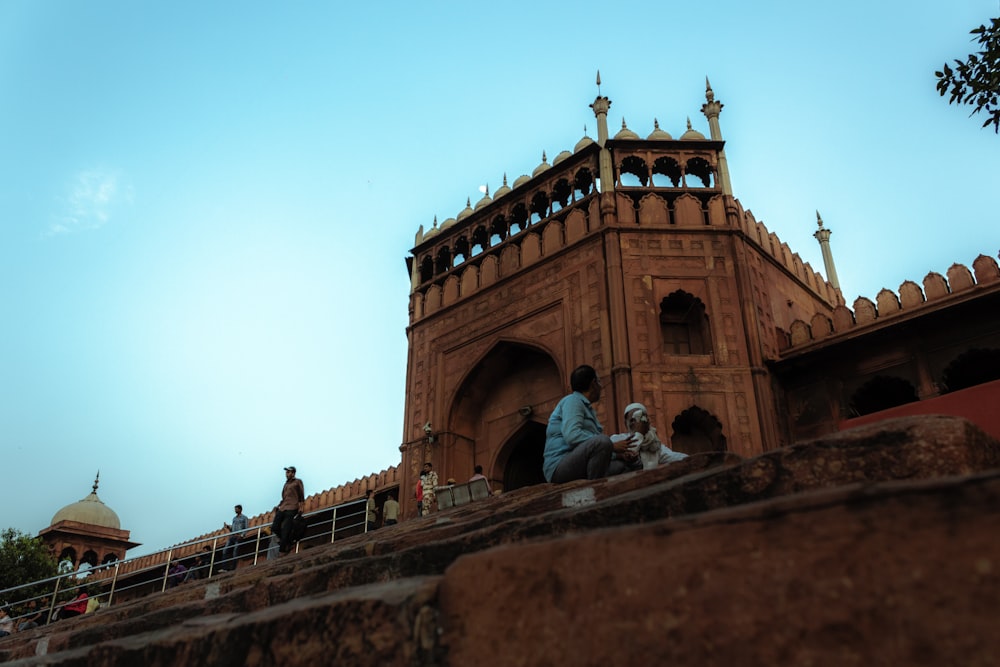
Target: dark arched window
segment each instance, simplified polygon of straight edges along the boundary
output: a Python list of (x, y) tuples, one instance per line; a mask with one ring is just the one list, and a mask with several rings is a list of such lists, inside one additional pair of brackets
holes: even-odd
[(649, 170), (644, 160), (636, 156), (627, 156), (621, 161), (619, 176), (619, 181), (622, 186), (631, 187), (646, 186), (649, 181)]
[(704, 305), (701, 300), (679, 289), (663, 299), (660, 305), (660, 323), (664, 349), (667, 354), (678, 355), (708, 354), (710, 350), (710, 340), (708, 323)]
[(860, 416), (884, 410), (917, 401), (918, 397), (914, 386), (908, 381), (898, 377), (888, 376), (877, 376), (860, 387), (853, 395), (850, 402), (855, 415)]
[(422, 260), (420, 268), (420, 282), (426, 282), (432, 279), (434, 275), (434, 266), (433, 259), (428, 255)]
[(721, 423), (715, 416), (697, 406), (693, 406), (683, 412), (675, 418), (672, 424), (673, 431), (670, 446), (673, 450), (691, 454), (705, 452), (726, 451), (727, 447)]
[(701, 182), (700, 184), (696, 183), (690, 178), (685, 178), (685, 185), (690, 188), (693, 187), (712, 187), (712, 172), (710, 164), (704, 159), (699, 157), (695, 157), (688, 160), (686, 167), (686, 174), (689, 176), (696, 176)]
[(73, 568), (69, 568), (71, 569), (75, 568), (77, 556), (76, 551), (73, 547), (65, 547), (60, 553), (58, 560), (60, 563), (64, 561), (68, 561), (72, 564)]
[(583, 198), (591, 193), (594, 183), (594, 179), (592, 174), (589, 169), (581, 168), (575, 175), (573, 187), (575, 197), (577, 192), (580, 195), (576, 198)]
[(985, 349), (973, 348), (961, 354), (950, 363), (943, 373), (943, 382), (946, 392), (956, 391), (991, 381), (1000, 379), (1000, 349)]
[(446, 272), (451, 266), (451, 250), (447, 247), (443, 247), (439, 249), (435, 266), (435, 275)]
[(657, 159), (654, 163), (653, 170), (652, 182), (655, 187), (679, 187), (681, 180), (681, 169), (676, 160), (668, 156)]

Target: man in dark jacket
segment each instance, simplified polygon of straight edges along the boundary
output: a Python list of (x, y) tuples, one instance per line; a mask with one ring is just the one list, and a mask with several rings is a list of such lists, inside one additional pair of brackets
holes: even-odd
[(293, 465), (285, 468), (286, 481), (282, 489), (281, 500), (275, 509), (275, 517), (272, 526), (272, 534), (279, 536), (279, 551), (283, 554), (290, 552), (294, 543), (292, 538), (293, 524), (296, 516), (302, 513), (304, 506), (304, 487), (302, 481), (296, 477), (296, 469)]

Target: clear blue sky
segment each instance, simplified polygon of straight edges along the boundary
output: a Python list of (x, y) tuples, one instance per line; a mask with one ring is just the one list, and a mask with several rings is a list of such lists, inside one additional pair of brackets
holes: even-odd
[(287, 464), (296, 464), (310, 494), (399, 463), (404, 398), (408, 281), (404, 263), (418, 226), (456, 215), (481, 186), (516, 178), (596, 129), (591, 109), (599, 67), (614, 133), (624, 119), (642, 137), (652, 130), (654, 117), (676, 137), (686, 121), (709, 133), (700, 111), (706, 74), (724, 108), (721, 118), (734, 191), (740, 201), (819, 271), (823, 262), (814, 238), (816, 208), (833, 231), (832, 246), (848, 304), (855, 299), (1000, 250), (996, 197), (1000, 181), (1000, 138), (935, 93), (933, 71), (974, 49), (968, 31), (999, 12), (997, 0), (800, 2), (408, 3), (274, 2), (162, 3), (5, 0), (0, 7), (0, 434), (4, 496), (0, 524), (37, 534), (63, 505), (83, 498), (100, 468), (100, 495), (148, 552), (217, 528), (240, 501), (251, 516), (273, 507)]

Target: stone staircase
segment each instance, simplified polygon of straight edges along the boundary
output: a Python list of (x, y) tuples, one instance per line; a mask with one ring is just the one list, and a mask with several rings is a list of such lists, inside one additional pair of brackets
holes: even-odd
[(674, 465), (597, 481), (525, 488), (183, 586), (0, 640), (0, 660), (13, 665), (564, 665), (651, 664), (701, 665), (993, 665), (1000, 655), (1000, 634), (993, 629), (1000, 598), (1000, 445), (964, 420), (947, 417), (918, 417), (880, 423), (743, 460), (729, 453), (697, 455)]

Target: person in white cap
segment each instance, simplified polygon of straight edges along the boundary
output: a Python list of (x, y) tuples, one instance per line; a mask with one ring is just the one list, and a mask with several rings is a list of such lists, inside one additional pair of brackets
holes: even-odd
[(642, 469), (646, 470), (687, 458), (687, 454), (674, 451), (661, 442), (655, 428), (650, 423), (648, 412), (644, 405), (636, 402), (628, 405), (624, 412), (624, 423), (629, 428), (629, 433), (616, 435), (612, 439), (617, 441), (628, 440), (632, 449), (637, 451), (642, 464)]

